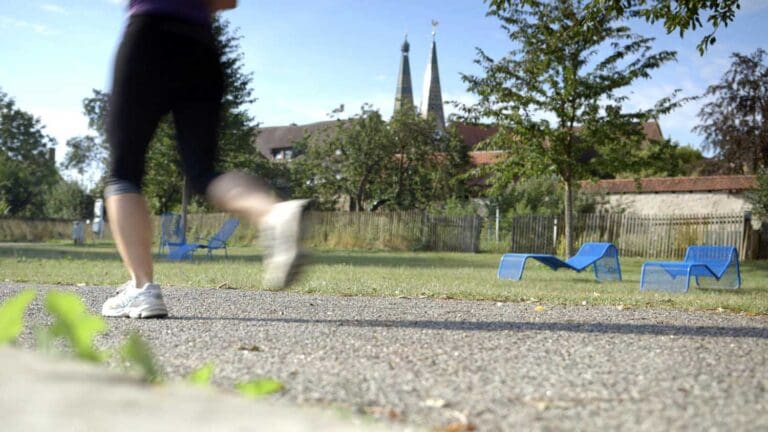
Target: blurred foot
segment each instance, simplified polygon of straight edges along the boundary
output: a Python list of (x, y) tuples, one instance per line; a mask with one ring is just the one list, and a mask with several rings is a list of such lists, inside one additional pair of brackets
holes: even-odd
[(160, 285), (147, 283), (142, 289), (136, 288), (132, 280), (118, 288), (116, 295), (108, 299), (104, 304), (102, 308), (102, 315), (109, 317), (152, 318), (166, 317), (168, 312), (162, 296)]
[(301, 248), (302, 232), (302, 224), (304, 209), (310, 200), (303, 199), (276, 203), (262, 221), (261, 228), (261, 236), (265, 251), (264, 287), (269, 290), (281, 290), (287, 288), (297, 278), (302, 262), (302, 252)]

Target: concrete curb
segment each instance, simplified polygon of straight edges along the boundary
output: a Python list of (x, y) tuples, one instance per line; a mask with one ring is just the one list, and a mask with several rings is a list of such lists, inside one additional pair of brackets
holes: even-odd
[(254, 401), (211, 388), (200, 388), (184, 383), (170, 383), (159, 385), (147, 385), (131, 377), (93, 364), (0, 346), (0, 415), (3, 432), (25, 431), (111, 431), (157, 431), (182, 430), (187, 432), (202, 431), (268, 431), (272, 432), (317, 431), (389, 431), (406, 429), (374, 423), (370, 420), (312, 408), (291, 406), (266, 400)]

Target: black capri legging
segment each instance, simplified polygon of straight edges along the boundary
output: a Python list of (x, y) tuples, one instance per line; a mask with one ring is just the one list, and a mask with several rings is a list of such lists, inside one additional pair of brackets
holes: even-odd
[(107, 135), (111, 152), (110, 169), (104, 196), (140, 192), (145, 169), (145, 157), (149, 143), (161, 118), (170, 111), (173, 115), (177, 136), (177, 143), (185, 172), (195, 192), (204, 194), (208, 184), (218, 175), (214, 170), (223, 86), (223, 78), (219, 55), (209, 26), (163, 16), (139, 15), (130, 18), (117, 54), (107, 122)]

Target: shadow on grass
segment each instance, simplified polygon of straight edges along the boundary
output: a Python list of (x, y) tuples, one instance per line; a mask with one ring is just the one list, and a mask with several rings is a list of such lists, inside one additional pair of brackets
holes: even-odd
[[(396, 268), (401, 267), (424, 268), (484, 268), (496, 270), (496, 263), (489, 263), (481, 257), (476, 259), (459, 256), (446, 258), (445, 254), (433, 255), (427, 253), (419, 254), (380, 252), (356, 252), (322, 251), (307, 255), (305, 262), (306, 266), (319, 265), (327, 266), (346, 265), (356, 267), (389, 267)], [(229, 255), (226, 259), (223, 254), (215, 251), (212, 258), (207, 258), (205, 250), (199, 250), (194, 255), (192, 263), (201, 262), (215, 262), (222, 263), (227, 262), (240, 263), (244, 262), (251, 263), (263, 260), (263, 255), (258, 253)], [(155, 255), (155, 259), (162, 261), (165, 257)]]
[[(430, 255), (429, 253), (415, 254), (405, 253), (371, 252), (320, 251), (308, 255), (306, 265), (348, 265), (358, 267), (405, 267), (428, 268), (484, 268), (495, 269), (497, 264), (489, 261), (482, 256), (476, 258), (458, 255), (454, 257), (443, 254)], [(5, 243), (0, 245), (0, 257), (52, 259), (76, 259), (113, 261), (120, 259), (113, 244), (102, 244), (78, 246), (54, 244)], [(228, 262), (239, 263), (250, 263), (262, 261), (262, 254), (258, 253), (241, 254), (236, 252), (225, 257), (222, 251), (215, 251), (210, 259), (205, 249), (196, 250), (193, 261), (183, 261), (194, 263), (211, 262), (224, 263)], [(166, 254), (156, 254), (152, 255), (156, 262), (171, 262), (166, 259)]]
[(7, 258), (66, 259), (74, 259), (112, 261), (120, 259), (114, 246), (109, 247), (101, 245), (93, 246), (69, 246), (42, 244), (38, 245), (26, 244), (3, 244), (0, 248), (0, 257)]
[(600, 334), (707, 337), (723, 337), (768, 339), (768, 327), (738, 327), (643, 324), (587, 323), (487, 321), (381, 320), (317, 319), (285, 318), (243, 318), (170, 316), (168, 320), (197, 321), (231, 321), (253, 323), (280, 323), (310, 325), (328, 325), (339, 327), (414, 329), (425, 330), (494, 332), (508, 331), (521, 332), (556, 332)]
[[(71, 260), (116, 261), (121, 261), (114, 244), (100, 245), (88, 245), (80, 246), (49, 244), (17, 244), (5, 243), (0, 246), (0, 258)], [(204, 250), (202, 254), (198, 253), (193, 261), (183, 261), (188, 263), (207, 262), (226, 262), (226, 258), (217, 256), (208, 259)], [(248, 255), (228, 259), (232, 260), (253, 262), (261, 259), (261, 255)], [(155, 263), (162, 262), (174, 262), (168, 260), (166, 253), (158, 254), (153, 252), (153, 259)]]
[(446, 253), (425, 253), (413, 254), (406, 252), (397, 253), (361, 252), (356, 253), (333, 251), (323, 251), (310, 256), (308, 262), (312, 264), (327, 265), (341, 265), (383, 267), (408, 267), (431, 268), (460, 268), (464, 267), (477, 268), (491, 268), (495, 270), (499, 264), (488, 260), (486, 256), (478, 255), (469, 258), (465, 255), (450, 256)]

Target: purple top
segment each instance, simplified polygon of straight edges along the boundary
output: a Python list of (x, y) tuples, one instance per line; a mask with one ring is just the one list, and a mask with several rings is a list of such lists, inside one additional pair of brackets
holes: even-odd
[(207, 6), (203, 0), (130, 0), (129, 5), (129, 15), (154, 14), (168, 15), (203, 24), (209, 24), (211, 19), (211, 15)]

